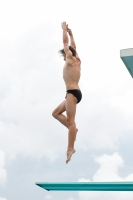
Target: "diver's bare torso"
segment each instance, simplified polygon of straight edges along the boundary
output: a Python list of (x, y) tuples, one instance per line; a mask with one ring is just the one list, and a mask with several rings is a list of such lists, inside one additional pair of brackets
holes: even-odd
[(75, 56), (77, 57), (73, 56), (70, 58), (66, 58), (66, 60), (63, 70), (63, 78), (65, 82), (66, 86), (66, 90), (78, 89), (80, 90), (79, 86), (78, 85), (79, 80), (80, 78), (81, 62), (80, 57), (79, 59), (78, 55)]

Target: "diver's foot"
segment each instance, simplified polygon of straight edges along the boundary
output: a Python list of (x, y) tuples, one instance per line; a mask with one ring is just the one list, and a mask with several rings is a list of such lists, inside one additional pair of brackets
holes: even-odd
[(72, 154), (76, 153), (75, 152), (75, 149), (73, 148), (69, 149), (67, 151), (67, 157), (66, 164), (71, 160)]

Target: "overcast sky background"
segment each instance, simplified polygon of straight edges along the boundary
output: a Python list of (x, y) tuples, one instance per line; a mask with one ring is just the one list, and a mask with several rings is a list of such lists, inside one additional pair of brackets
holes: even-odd
[[(35, 182), (96, 181), (133, 181), (133, 161), (132, 157), (133, 147), (133, 110), (132, 106), (133, 98), (133, 80), (120, 58), (120, 49), (133, 48), (133, 42), (132, 38), (133, 34), (132, 23), (133, 16), (132, 7), (132, 0), (113, 0), (109, 1), (105, 0), (95, 0), (91, 1), (87, 0), (66, 0), (68, 1), (60, 0), (1, 0), (0, 3), (0, 200), (67, 200), (104, 200), (133, 199), (133, 193), (127, 192), (48, 192), (35, 185)], [(77, 152), (74, 154), (70, 163), (66, 166), (67, 129), (55, 120), (51, 114), (53, 110), (58, 104), (64, 100), (66, 90), (62, 77), (62, 71), (64, 63), (63, 59), (59, 55), (57, 51), (63, 47), (61, 21), (66, 21), (73, 32), (77, 46), (77, 50), (82, 62), (82, 66), (81, 79), (79, 84), (83, 94), (83, 100), (78, 104), (76, 118), (77, 126), (79, 130), (75, 147)]]

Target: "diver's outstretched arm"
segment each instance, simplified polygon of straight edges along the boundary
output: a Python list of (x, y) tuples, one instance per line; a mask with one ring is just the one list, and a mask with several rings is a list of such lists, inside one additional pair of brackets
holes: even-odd
[(67, 31), (70, 37), (70, 44), (76, 51), (76, 44), (74, 39), (73, 34), (71, 29), (67, 28)]

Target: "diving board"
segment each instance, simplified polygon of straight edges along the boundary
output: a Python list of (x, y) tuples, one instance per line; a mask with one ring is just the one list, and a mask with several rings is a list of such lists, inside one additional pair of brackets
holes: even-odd
[(133, 182), (70, 182), (72, 183), (66, 182), (40, 182), (41, 183), (37, 182), (38, 183), (34, 183), (37, 185), (48, 191), (133, 191)]
[(130, 49), (126, 49), (120, 50), (120, 56), (125, 65), (132, 77), (133, 79), (133, 48), (128, 48)]

